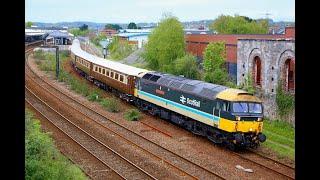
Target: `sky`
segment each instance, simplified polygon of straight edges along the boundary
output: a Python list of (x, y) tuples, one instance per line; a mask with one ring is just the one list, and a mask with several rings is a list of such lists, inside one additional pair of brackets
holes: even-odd
[(60, 22), (89, 21), (99, 23), (126, 23), (133, 22), (138, 23), (145, 22), (147, 23), (160, 21), (164, 13), (170, 13), (178, 18), (181, 22), (191, 21), (215, 19), (221, 14), (234, 16), (236, 14), (249, 17), (254, 19), (266, 17), (266, 13), (269, 13), (268, 17), (276, 21), (295, 21), (295, 0), (25, 0), (25, 21), (52, 23)]

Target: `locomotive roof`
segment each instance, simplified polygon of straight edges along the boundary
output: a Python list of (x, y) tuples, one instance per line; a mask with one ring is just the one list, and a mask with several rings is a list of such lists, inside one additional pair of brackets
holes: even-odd
[(202, 97), (209, 99), (215, 99), (217, 94), (229, 88), (225, 86), (219, 85), (214, 84), (201, 81), (188, 79), (184, 77), (167, 74), (156, 72), (147, 72), (143, 77), (143, 79), (147, 79), (155, 82), (161, 85), (165, 86), (170, 87), (191, 93), (196, 94)]
[(130, 75), (137, 76), (142, 73), (147, 72), (149, 71), (145, 69), (138, 68), (124, 64), (110, 60), (105, 59), (98, 57), (86, 52), (81, 49), (79, 40), (78, 39), (74, 39), (72, 45), (70, 49), (74, 54), (87, 60), (93, 63), (107, 68), (112, 69), (119, 72)]

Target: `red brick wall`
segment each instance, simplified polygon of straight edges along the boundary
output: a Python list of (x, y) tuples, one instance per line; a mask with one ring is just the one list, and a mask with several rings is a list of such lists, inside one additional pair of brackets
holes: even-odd
[(226, 47), (226, 61), (229, 62), (233, 63), (237, 63), (237, 46), (235, 45), (231, 45), (227, 44)]
[(185, 35), (186, 47), (187, 52), (188, 52), (196, 56), (203, 58), (203, 53), (208, 43), (222, 41), (226, 43), (226, 57), (227, 55), (226, 61), (229, 62), (236, 63), (237, 59), (237, 40), (240, 39), (270, 39), (281, 38), (285, 38), (285, 35), (268, 35), (250, 34), (234, 35), (236, 34), (227, 35), (223, 34), (219, 35), (197, 34), (193, 34), (195, 35)]
[(286, 27), (285, 30), (285, 37), (288, 38), (295, 38), (295, 27)]

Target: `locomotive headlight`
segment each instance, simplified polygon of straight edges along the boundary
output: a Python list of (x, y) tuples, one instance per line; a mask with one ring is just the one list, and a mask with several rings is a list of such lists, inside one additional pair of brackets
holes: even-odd
[(249, 131), (252, 131), (252, 128), (250, 128)]
[(239, 121), (241, 120), (241, 117), (237, 116), (236, 115), (236, 120)]
[(259, 117), (257, 120), (258, 121), (262, 121), (262, 118)]

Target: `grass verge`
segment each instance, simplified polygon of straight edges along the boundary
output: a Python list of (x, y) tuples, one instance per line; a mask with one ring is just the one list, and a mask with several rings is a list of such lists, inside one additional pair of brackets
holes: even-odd
[(263, 134), (264, 133), (267, 137), (267, 138), (266, 142), (262, 143), (262, 146), (272, 150), (273, 151), (277, 153), (279, 158), (282, 158), (287, 157), (293, 160), (294, 160), (295, 152), (295, 131), (293, 127), (290, 124), (279, 120), (271, 121), (267, 119), (264, 122)]
[(53, 140), (48, 134), (41, 131), (40, 121), (34, 118), (32, 113), (27, 109), (25, 111), (25, 179), (80, 179), (87, 179), (85, 175), (80, 168), (73, 164), (64, 156), (58, 151), (54, 145)]

